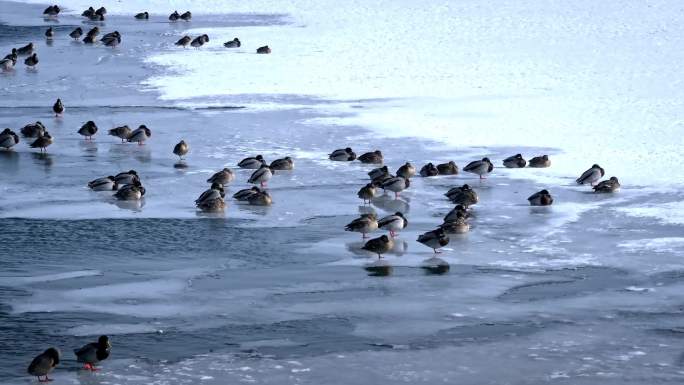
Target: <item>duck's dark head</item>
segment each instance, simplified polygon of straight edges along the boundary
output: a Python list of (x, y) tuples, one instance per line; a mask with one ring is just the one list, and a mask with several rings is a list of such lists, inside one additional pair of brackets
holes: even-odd
[(379, 150), (377, 150), (373, 152), (375, 153), (375, 154), (379, 156), (382, 156), (382, 152)]
[(60, 352), (57, 348), (51, 347), (46, 350), (43, 354), (47, 355), (49, 357), (53, 360), (53, 366), (58, 364), (60, 360), (60, 356), (61, 356)]
[(111, 348), (111, 345), (108, 336), (104, 335), (101, 335), (98, 339), (98, 348), (101, 349), (107, 349)]
[(593, 168), (602, 168), (597, 164), (593, 164), (592, 167)]
[(541, 190), (540, 193), (540, 194), (545, 195), (549, 195), (551, 194), (547, 191), (549, 190), (543, 189), (545, 190)]
[(222, 189), (222, 187), (219, 183), (215, 182), (213, 184), (212, 182), (211, 189), (220, 190)]
[(388, 239), (387, 235), (382, 235), (380, 238), (382, 241), (386, 243), (389, 242), (389, 237)]
[(348, 153), (349, 153), (353, 152), (351, 148), (350, 147), (346, 147), (348, 148), (345, 148), (345, 152)]
[(254, 158), (259, 161), (262, 161), (263, 163), (264, 159), (263, 156), (259, 154), (260, 155), (258, 155)]
[(261, 189), (259, 187), (255, 186), (254, 186), (250, 189), (253, 191), (257, 193), (261, 191)]
[(484, 162), (491, 163), (490, 159), (487, 157), (485, 157), (481, 160)]
[(3, 130), (2, 133), (3, 134), (7, 134), (11, 133), (11, 130), (8, 128), (7, 128)]
[(468, 184), (464, 184), (462, 187), (462, 190), (469, 190), (471, 189), (469, 185)]
[(138, 176), (137, 172), (134, 170), (130, 170), (129, 169), (128, 174), (136, 176)]
[(613, 176), (613, 177), (610, 178), (610, 180), (614, 182), (618, 182), (618, 178)]

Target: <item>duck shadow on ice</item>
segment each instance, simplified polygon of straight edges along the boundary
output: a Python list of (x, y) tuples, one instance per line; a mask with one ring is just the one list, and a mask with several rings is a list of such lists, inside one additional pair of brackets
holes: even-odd
[(116, 198), (112, 198), (107, 200), (107, 202), (116, 206), (121, 209), (127, 210), (135, 212), (140, 212), (146, 203), (144, 198), (137, 200), (117, 200)]
[(258, 215), (264, 216), (266, 215), (270, 212), (271, 206), (250, 205), (250, 204), (242, 202), (239, 202), (234, 205), (240, 210)]
[(410, 203), (408, 198), (394, 198), (388, 194), (384, 194), (373, 198), (371, 202), (375, 206), (385, 211), (394, 213), (395, 212), (400, 212), (403, 214), (409, 213), (410, 209)]
[(41, 153), (36, 152), (32, 152), (31, 155), (34, 161), (37, 165), (42, 165), (46, 167), (46, 168), (50, 168), (53, 164), (54, 160), (53, 156), (45, 152)]

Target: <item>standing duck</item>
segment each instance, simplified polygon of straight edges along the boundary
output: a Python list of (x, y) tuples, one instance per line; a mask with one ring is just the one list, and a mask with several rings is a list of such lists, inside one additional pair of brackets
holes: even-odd
[(271, 161), (270, 168), (273, 170), (293, 170), (294, 168), (294, 163), (290, 156), (281, 159), (277, 159), (272, 162)]
[(184, 20), (185, 21), (190, 21), (192, 17), (192, 15), (190, 11), (187, 11), (180, 15), (180, 19)]
[(106, 335), (103, 335), (98, 338), (98, 341), (86, 344), (79, 349), (75, 349), (74, 352), (78, 360), (76, 361), (84, 364), (84, 369), (94, 371), (99, 370), (94, 366), (109, 357), (111, 346), (109, 339)]
[(81, 16), (88, 18), (95, 14), (95, 10), (92, 6), (82, 12)]
[(31, 56), (27, 57), (24, 61), (25, 65), (29, 67), (30, 68), (34, 68), (39, 62), (39, 60), (36, 53), (33, 53)]
[(101, 40), (104, 45), (108, 47), (114, 47), (118, 46), (121, 42), (121, 36), (119, 32), (115, 31), (107, 35), (103, 36)]
[(46, 30), (45, 35), (46, 39), (51, 40), (54, 38), (54, 32), (52, 27), (50, 27)]
[(516, 155), (508, 157), (509, 158), (504, 159), (503, 164), (506, 168), (523, 168), (527, 165), (527, 161), (523, 158), (521, 154), (516, 154)]
[(132, 184), (127, 184), (123, 186), (116, 192), (114, 196), (119, 200), (140, 200), (144, 196), (146, 192), (145, 188), (141, 184), (139, 179), (135, 179)]
[(434, 253), (441, 253), (438, 249), (447, 245), (450, 240), (448, 236), (442, 228), (438, 228), (438, 229), (426, 232), (418, 237), (417, 241), (433, 249)]
[(244, 189), (240, 190), (233, 195), (233, 198), (237, 200), (238, 201), (248, 201), (251, 196), (257, 193), (264, 191), (259, 188), (260, 187), (254, 186), (253, 187), (246, 189)]
[(62, 104), (62, 99), (57, 99), (57, 100), (53, 106), (52, 105), (52, 110), (55, 114), (55, 116), (59, 116), (63, 114), (64, 112), (64, 104)]
[(115, 180), (115, 176), (108, 176), (93, 180), (88, 183), (88, 187), (94, 191), (114, 191), (118, 189), (118, 184)]
[(81, 27), (76, 27), (69, 35), (70, 37), (76, 40), (81, 39), (79, 38), (83, 35), (83, 31)]
[(242, 160), (237, 164), (239, 168), (250, 169), (258, 169), (264, 165), (265, 161), (262, 155), (258, 155), (254, 157), (249, 157)]
[(96, 41), (97, 36), (99, 33), (99, 29), (96, 25), (96, 27), (94, 27), (90, 30), (88, 32), (83, 40), (84, 43), (89, 44), (94, 44)]
[(256, 53), (259, 54), (270, 54), (271, 52), (271, 51), (270, 47), (266, 45), (267, 46), (264, 46), (257, 48)]
[(362, 238), (366, 238), (368, 233), (370, 233), (378, 229), (378, 222), (374, 214), (362, 214), (359, 218), (355, 219), (351, 222), (345, 226), (345, 231), (358, 232), (362, 234)]
[(454, 161), (449, 161), (449, 162), (437, 165), (437, 171), (438, 169), (440, 175), (457, 175), (459, 171), (457, 166)]
[(592, 167), (587, 170), (575, 181), (579, 184), (583, 184), (590, 183), (592, 186), (605, 175), (605, 170), (597, 164), (593, 164)]
[(111, 129), (110, 129), (108, 133), (110, 136), (114, 136), (120, 138), (123, 144), (129, 138), (132, 132), (132, 130), (126, 125), (118, 127)]
[(225, 207), (225, 202), (223, 198), (219, 197), (214, 199), (204, 201), (197, 204), (197, 207), (201, 210), (205, 212), (215, 212), (222, 211)]
[(433, 163), (428, 163), (421, 168), (420, 172), (420, 176), (423, 177), (433, 177), (439, 175), (439, 172), (436, 166), (435, 167)]
[(241, 43), (239, 39), (237, 37), (233, 39), (233, 40), (225, 42), (224, 45), (227, 48), (237, 48), (241, 47)]
[(387, 166), (377, 168), (373, 169), (367, 173), (371, 180), (373, 180), (379, 178), (380, 176), (389, 175), (389, 170)]
[(381, 187), (385, 190), (391, 191), (395, 193), (395, 200), (400, 194), (400, 192), (410, 187), (410, 180), (403, 177), (394, 177), (382, 183)]
[(446, 221), (438, 227), (444, 231), (444, 232), (454, 234), (462, 234), (466, 233), (470, 230), (470, 226), (467, 221), (464, 217), (459, 217), (452, 221)]
[(261, 190), (251, 195), (246, 199), (250, 205), (261, 206), (270, 206), (272, 203), (272, 198), (267, 191)]
[(378, 222), (378, 227), (389, 231), (391, 237), (395, 237), (396, 233), (406, 228), (408, 224), (408, 222), (404, 215), (400, 212), (396, 212), (395, 214), (391, 215), (381, 218)]
[(23, 136), (33, 138), (37, 138), (44, 135), (46, 130), (45, 126), (39, 121), (35, 122), (37, 123), (32, 124), (28, 124), (21, 128), (20, 131)]
[(120, 185), (123, 185), (132, 184), (137, 180), (139, 180), (139, 176), (135, 170), (128, 170), (130, 171), (122, 172), (113, 177), (113, 181)]
[(376, 151), (365, 153), (358, 157), (358, 158), (361, 163), (370, 164), (382, 164), (384, 159), (382, 154), (381, 151), (377, 150)]
[(103, 16), (107, 14), (107, 11), (105, 7), (103, 6), (99, 8), (95, 11), (95, 14)]
[(15, 51), (14, 55), (11, 54), (0, 60), (0, 68), (4, 71), (9, 71), (13, 69), (16, 64), (17, 59), (16, 50)]
[(151, 130), (144, 125), (140, 125), (137, 129), (133, 131), (127, 140), (129, 141), (127, 142), (136, 142), (140, 145), (144, 145), (142, 144), (151, 137)]
[[(48, 378), (48, 374), (60, 363), (60, 352), (57, 348), (51, 347), (46, 350), (34, 358), (28, 367), (27, 372), (31, 375), (38, 377), (39, 382), (49, 382), (53, 380)], [(40, 378), (45, 375), (45, 380)]]
[(225, 193), (224, 189), (222, 185), (218, 183), (212, 183), (211, 187), (203, 192), (199, 197), (199, 198), (195, 200), (195, 204), (198, 206), (204, 202), (213, 200), (219, 198), (223, 199), (225, 197)]
[(348, 147), (344, 149), (338, 149), (329, 154), (329, 159), (333, 161), (353, 161), (357, 158), (355, 152), (350, 148)]
[(486, 157), (481, 160), (471, 162), (463, 168), (464, 171), (479, 175), (480, 179), (486, 178), (484, 176), (492, 171), (494, 167), (489, 158)]
[(224, 169), (214, 174), (209, 178), (208, 177), (207, 182), (212, 183), (217, 183), (223, 186), (227, 185), (232, 182), (235, 178), (234, 174), (229, 168), (224, 168)]
[(367, 200), (369, 204), (375, 195), (376, 189), (376, 188), (371, 182), (363, 187), (358, 191), (357, 196), (362, 199), (365, 205)]
[(96, 13), (91, 14), (88, 18), (92, 21), (104, 21), (105, 19), (105, 15), (103, 14), (97, 13), (97, 10)]
[(141, 20), (145, 20), (149, 19), (149, 13), (146, 11), (139, 13), (134, 16), (135, 18), (136, 19)]
[(31, 148), (40, 148), (41, 153), (45, 151), (46, 152), (47, 147), (53, 143), (53, 139), (47, 131), (43, 134), (43, 135), (39, 137), (32, 143), (30, 145)]
[(384, 173), (386, 174), (380, 174), (371, 180), (371, 184), (375, 186), (380, 187), (384, 190), (383, 183), (384, 183), (395, 177), (395, 176), (389, 173)]
[(528, 197), (528, 200), (531, 206), (547, 206), (552, 205), (553, 199), (550, 193), (545, 189), (544, 189)]
[(169, 15), (168, 19), (171, 21), (176, 21), (180, 19), (180, 14), (176, 11), (173, 12), (173, 13)]
[(209, 39), (208, 35), (204, 34), (199, 36), (192, 40), (190, 44), (192, 47), (199, 48), (209, 41)]
[(98, 130), (98, 128), (95, 123), (94, 121), (89, 121), (82, 125), (82, 127), (77, 131), (80, 135), (84, 136), (85, 140), (91, 139), (92, 141), (92, 136), (96, 134)]
[(179, 143), (174, 146), (173, 153), (178, 156), (180, 160), (183, 160), (183, 156), (184, 156), (188, 153), (189, 149), (189, 148), (185, 141), (182, 139)]
[(14, 146), (19, 143), (19, 138), (17, 134), (13, 131), (6, 127), (0, 134), (0, 147), (9, 150)]
[(256, 184), (259, 183), (261, 187), (264, 187), (268, 180), (270, 180), (273, 174), (271, 168), (265, 164), (261, 164), (263, 165), (253, 173), (249, 178), (248, 183)]
[(58, 5), (54, 5), (48, 7), (44, 10), (43, 15), (49, 17), (57, 17), (61, 10), (59, 6)]
[(180, 46), (184, 47), (184, 48), (188, 46), (192, 40), (192, 39), (190, 36), (186, 35), (185, 36), (178, 40), (175, 44), (176, 46)]
[(30, 43), (25, 46), (21, 47), (17, 49), (16, 50), (17, 55), (22, 56), (30, 55), (33, 53), (34, 47), (33, 43)]
[(369, 251), (378, 255), (378, 258), (382, 258), (382, 254), (389, 252), (394, 246), (394, 241), (389, 236), (383, 235), (379, 237), (371, 239), (365, 243), (365, 245), (361, 248), (364, 250)]
[(609, 180), (603, 181), (599, 183), (593, 187), (594, 192), (599, 193), (611, 193), (619, 191), (621, 186), (618, 180), (618, 178), (613, 176)]
[(469, 185), (465, 184), (460, 187), (455, 187), (449, 190), (445, 195), (449, 199), (454, 203), (462, 206), (467, 209), (469, 206), (479, 203), (479, 196)]
[(408, 179), (416, 175), (416, 169), (410, 162), (406, 162), (404, 165), (400, 166), (396, 173), (397, 176), (400, 176), (405, 178)]
[(536, 168), (546, 168), (550, 167), (551, 163), (551, 162), (548, 155), (544, 155), (540, 156), (534, 157), (529, 161), (529, 167)]

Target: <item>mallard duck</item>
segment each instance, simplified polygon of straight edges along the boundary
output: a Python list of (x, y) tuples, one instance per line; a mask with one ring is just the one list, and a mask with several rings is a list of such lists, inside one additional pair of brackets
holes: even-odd
[(83, 35), (83, 31), (81, 27), (76, 27), (69, 35), (70, 37), (76, 40), (81, 39), (79, 38)]
[(367, 200), (369, 204), (375, 195), (376, 189), (376, 188), (371, 182), (363, 187), (358, 191), (357, 196), (362, 199), (363, 199), (364, 203), (365, 204)]
[[(39, 382), (48, 382), (53, 380), (48, 378), (48, 374), (60, 363), (60, 352), (57, 348), (51, 347), (46, 350), (34, 358), (28, 367), (27, 372), (31, 375), (38, 377)], [(40, 378), (45, 375), (45, 380)]]
[(225, 42), (224, 45), (227, 48), (237, 48), (241, 47), (241, 43), (239, 39), (237, 37), (233, 39), (233, 40)]
[(420, 172), (420, 176), (423, 177), (433, 177), (439, 175), (439, 172), (436, 166), (435, 167), (433, 163), (428, 163), (421, 168)]
[(114, 196), (119, 200), (139, 200), (145, 195), (146, 191), (140, 182), (139, 179), (135, 179), (132, 184), (127, 184), (123, 186), (116, 192)]
[(0, 134), (0, 148), (10, 149), (14, 146), (19, 143), (19, 136), (13, 131), (6, 127)]
[(175, 43), (176, 47), (177, 46), (187, 47), (190, 43), (192, 40), (192, 38), (191, 37), (186, 35), (187, 36), (184, 36)]
[(434, 253), (441, 253), (438, 249), (447, 245), (450, 240), (448, 236), (442, 228), (439, 228), (434, 230), (426, 232), (418, 237), (417, 241), (433, 249)]
[(176, 21), (180, 19), (180, 14), (176, 11), (175, 11), (169, 15), (168, 19), (171, 21)]
[(55, 114), (55, 116), (59, 116), (63, 114), (65, 110), (64, 106), (61, 100), (61, 99), (58, 98), (56, 102), (54, 103), (53, 107), (53, 111)]
[(270, 167), (264, 164), (260, 168), (255, 171), (250, 177), (248, 183), (256, 184), (259, 183), (261, 187), (264, 187), (267, 182), (271, 179), (273, 173)]
[(110, 47), (114, 47), (118, 46), (121, 42), (121, 36), (119, 32), (115, 31), (111, 33), (104, 36), (103, 36), (101, 40), (104, 45)]
[(55, 17), (59, 14), (61, 10), (59, 6), (57, 5), (53, 5), (48, 7), (43, 11), (43, 15), (50, 17)]
[(135, 18), (136, 19), (141, 20), (145, 20), (149, 19), (149, 13), (146, 11), (139, 13), (134, 16)]
[(329, 159), (333, 161), (353, 161), (357, 158), (355, 152), (350, 148), (348, 147), (344, 149), (338, 149), (329, 154)]
[(85, 137), (86, 141), (88, 139), (92, 139), (92, 136), (96, 134), (98, 130), (98, 128), (95, 123), (96, 122), (90, 121), (89, 121), (82, 125), (82, 126), (78, 131), (79, 134)]
[(238, 167), (246, 169), (258, 169), (261, 167), (266, 164), (266, 163), (262, 155), (258, 155), (254, 157), (249, 157), (242, 160), (237, 164)]
[(457, 166), (454, 161), (449, 161), (449, 162), (441, 164), (436, 165), (438, 171), (440, 175), (457, 175), (459, 171)]
[(618, 178), (613, 176), (609, 180), (603, 181), (599, 183), (593, 187), (594, 192), (599, 193), (611, 193), (619, 191), (621, 186), (618, 180)]
[(207, 200), (200, 202), (197, 206), (199, 209), (205, 212), (215, 212), (223, 210), (225, 207), (225, 202), (223, 198), (214, 198), (216, 199)]
[(521, 154), (516, 154), (516, 155), (508, 157), (509, 158), (504, 159), (503, 164), (506, 168), (523, 168), (527, 165), (527, 161), (523, 158)]
[(395, 214), (391, 215), (381, 218), (378, 222), (378, 227), (389, 231), (391, 237), (395, 237), (396, 233), (406, 228), (408, 224), (408, 222), (404, 215), (400, 212), (396, 212)]
[(35, 67), (39, 62), (39, 60), (36, 53), (33, 53), (31, 56), (27, 57), (24, 61), (25, 65), (31, 68)]
[(597, 164), (593, 164), (592, 167), (587, 170), (575, 181), (579, 184), (583, 184), (590, 183), (592, 186), (605, 175), (605, 170)]
[(209, 41), (209, 39), (208, 35), (204, 34), (203, 34), (192, 40), (190, 44), (192, 47), (199, 48)]
[(382, 166), (384, 167), (375, 168), (368, 172), (368, 176), (369, 176), (371, 180), (377, 179), (378, 177), (386, 175), (389, 175), (389, 171), (387, 166)]
[(108, 358), (110, 354), (111, 346), (109, 339), (105, 334), (99, 337), (97, 342), (88, 343), (80, 348), (73, 350), (77, 358), (77, 362), (83, 363), (86, 370), (96, 371), (95, 365)]
[(223, 186), (227, 185), (232, 182), (235, 178), (234, 174), (229, 168), (225, 168), (217, 172), (207, 179), (207, 183), (218, 183)]
[(553, 199), (550, 193), (545, 189), (531, 195), (528, 199), (530, 205), (535, 206), (548, 206), (553, 203)]
[(451, 211), (445, 215), (444, 220), (444, 222), (452, 222), (457, 220), (461, 218), (466, 219), (468, 219), (470, 216), (466, 209), (463, 205), (457, 204)]
[(272, 198), (267, 191), (261, 190), (249, 196), (247, 200), (250, 205), (263, 206), (270, 206), (272, 203)]
[(125, 126), (116, 127), (112, 129), (109, 130), (109, 135), (117, 137), (121, 139), (123, 144), (131, 135), (132, 131), (127, 125), (123, 125)]
[(21, 134), (26, 137), (36, 138), (44, 135), (46, 131), (45, 127), (39, 120), (35, 123), (26, 125), (20, 129)]
[(460, 187), (455, 187), (451, 189), (445, 194), (453, 203), (462, 205), (466, 210), (469, 206), (479, 203), (479, 196), (469, 185), (465, 184)]
[(115, 176), (108, 176), (93, 180), (88, 183), (88, 187), (94, 191), (114, 191), (118, 189), (118, 184), (115, 180)]
[(178, 156), (181, 161), (185, 155), (189, 152), (189, 148), (185, 141), (182, 139), (179, 143), (174, 146), (173, 153)]
[(374, 214), (362, 214), (360, 217), (354, 220), (345, 226), (345, 231), (358, 232), (362, 234), (362, 238), (366, 238), (367, 234), (374, 231), (378, 229), (378, 222)]
[(94, 14), (95, 14), (95, 10), (92, 6), (82, 12), (81, 16), (88, 18)]
[(45, 35), (46, 39), (51, 40), (54, 38), (54, 32), (51, 26), (46, 30)]
[(414, 176), (416, 175), (416, 169), (410, 162), (406, 162), (404, 165), (400, 166), (396, 173), (397, 176), (400, 176), (409, 179)]
[(264, 46), (257, 48), (256, 53), (259, 54), (270, 54), (271, 52), (271, 50), (269, 46)]
[(277, 159), (271, 162), (270, 167), (273, 170), (293, 170), (294, 168), (294, 163), (291, 157), (287, 156), (287, 157), (281, 159)]
[(46, 152), (47, 147), (53, 143), (53, 139), (47, 131), (45, 131), (45, 133), (41, 136), (40, 136), (32, 143), (30, 145), (31, 148), (40, 148), (41, 153), (42, 152)]
[(180, 15), (180, 19), (184, 20), (185, 21), (190, 21), (192, 17), (192, 15), (190, 11), (187, 11)]
[(151, 137), (151, 130), (144, 125), (140, 125), (139, 128), (133, 131), (132, 132), (128, 138), (128, 142), (137, 142), (139, 145), (143, 145), (144, 142)]
[(246, 189), (244, 189), (240, 190), (233, 195), (233, 198), (239, 201), (248, 201), (250, 196), (254, 195), (254, 194), (262, 192), (263, 190), (256, 186)]
[(485, 175), (493, 171), (493, 165), (489, 159), (486, 157), (481, 160), (471, 162), (463, 168), (464, 171), (475, 174), (479, 175), (480, 179), (485, 178)]
[(118, 185), (122, 185), (133, 184), (135, 180), (139, 180), (139, 176), (135, 170), (128, 170), (130, 171), (122, 172), (113, 177), (113, 179)]
[(369, 251), (378, 255), (378, 258), (382, 258), (382, 254), (389, 252), (394, 246), (394, 241), (389, 236), (383, 235), (379, 237), (371, 239), (365, 243), (365, 244), (361, 249)]
[(30, 55), (33, 53), (34, 46), (33, 43), (28, 43), (27, 45), (16, 49), (16, 51), (17, 55), (21, 56)]
[(13, 69), (16, 64), (17, 58), (16, 56), (9, 55), (1, 60), (0, 61), (0, 68), (4, 71), (9, 71)]
[(410, 187), (410, 180), (403, 177), (394, 177), (390, 179), (383, 182), (381, 186), (383, 189), (391, 191), (395, 193), (395, 198), (399, 197), (400, 192)]
[(533, 157), (529, 162), (529, 167), (536, 168), (545, 168), (550, 167), (551, 163), (550, 159), (549, 159), (548, 155), (543, 155), (541, 156)]
[(225, 193), (224, 189), (222, 185), (218, 183), (212, 183), (211, 187), (203, 192), (199, 197), (199, 198), (195, 200), (195, 204), (199, 206), (203, 202), (219, 198), (225, 198)]
[(358, 159), (361, 163), (370, 164), (382, 164), (384, 159), (383, 156), (382, 152), (378, 150), (374, 151), (365, 153), (358, 157)]
[(470, 226), (467, 221), (464, 217), (461, 217), (451, 221), (445, 221), (442, 225), (438, 226), (447, 233), (456, 234), (462, 234), (466, 233), (470, 230)]

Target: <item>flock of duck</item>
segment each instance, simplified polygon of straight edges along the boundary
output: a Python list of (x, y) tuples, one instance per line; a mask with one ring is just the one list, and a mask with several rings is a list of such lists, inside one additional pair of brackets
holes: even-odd
[[(419, 170), (409, 162), (401, 165), (393, 175), (384, 163), (383, 153), (378, 150), (364, 153), (359, 156), (349, 147), (335, 150), (329, 154), (329, 161), (342, 162), (358, 161), (364, 164), (380, 166), (368, 172), (369, 182), (359, 189), (357, 196), (369, 205), (380, 190), (395, 193), (395, 200), (404, 191), (411, 187), (411, 178), (418, 176), (427, 178), (442, 175), (457, 175), (460, 168), (452, 161), (440, 164), (428, 163)], [(444, 195), (456, 206), (444, 216), (442, 225), (419, 236), (417, 241), (430, 248), (436, 253), (450, 242), (449, 234), (462, 234), (469, 231), (469, 208), (479, 202), (478, 193), (467, 184), (449, 189)], [(270, 206), (274, 201), (265, 187), (276, 172), (294, 170), (294, 160), (290, 157), (279, 158), (268, 164), (261, 154), (243, 159), (236, 164), (238, 168), (254, 170), (247, 182), (255, 186), (237, 192), (232, 196), (235, 200), (258, 206)], [(363, 214), (345, 226), (345, 230), (361, 233), (364, 240), (376, 230), (386, 230), (388, 234), (367, 240), (361, 249), (377, 254), (379, 259), (394, 247), (394, 239), (409, 223), (403, 212), (398, 212), (378, 219), (375, 214)], [(89, 181), (87, 186), (94, 191), (114, 191), (114, 197), (119, 200), (129, 201), (142, 199), (146, 192), (137, 171), (131, 170)], [(225, 206), (225, 187), (235, 180), (235, 173), (229, 168), (223, 168), (206, 180), (210, 186), (194, 202), (199, 210), (208, 212), (221, 211)], [(84, 363), (84, 369), (97, 370), (95, 365), (109, 356), (111, 345), (107, 336), (101, 336), (98, 340), (74, 351), (78, 362)], [(621, 188), (616, 176), (600, 182), (606, 172), (597, 163), (576, 178), (577, 184), (591, 184), (595, 193), (613, 193)], [(42, 382), (51, 381), (47, 376), (60, 361), (60, 350), (50, 347), (34, 359), (27, 370)], [(54, 140), (42, 122), (38, 121), (22, 127), (19, 131), (23, 137), (32, 139), (29, 146), (45, 153)], [(151, 130), (143, 124), (134, 130), (125, 125), (108, 130), (108, 134), (127, 142), (143, 144), (153, 136)], [(19, 56), (28, 56), (24, 62), (32, 68), (39, 63), (33, 44), (16, 48), (0, 62), (0, 68), (11, 71)], [(552, 166), (548, 155), (537, 156), (526, 161), (520, 153), (502, 160), (505, 168), (544, 168)], [(462, 170), (483, 179), (495, 169), (493, 163), (487, 157), (468, 163)], [(20, 138), (13, 130), (6, 128), (0, 134), (0, 148), (10, 150), (20, 142)], [(533, 206), (550, 206), (554, 201), (549, 191), (545, 189), (530, 196), (527, 201)], [(176, 46), (199, 48), (210, 40), (206, 34), (193, 38), (185, 36), (175, 42)], [(94, 121), (88, 121), (76, 132), (89, 141), (100, 130)], [(104, 6), (96, 9), (90, 7), (81, 14), (90, 21), (103, 21), (107, 12)], [(117, 30), (103, 36), (100, 40), (105, 46), (114, 47), (121, 43), (121, 35)], [(182, 162), (190, 150), (188, 143), (182, 139), (171, 151)], [(170, 22), (192, 20), (191, 12), (179, 13), (175, 10), (169, 17)], [(94, 44), (100, 32), (99, 27), (93, 27), (82, 40), (88, 44)], [(65, 113), (65, 106), (59, 98), (53, 105), (53, 111), (58, 118)], [(55, 18), (60, 12), (60, 7), (53, 5), (44, 10), (44, 17)], [(236, 38), (223, 44), (228, 48), (241, 47), (240, 39)], [(83, 31), (79, 26), (68, 35), (77, 40), (83, 36)], [(150, 16), (148, 12), (135, 14), (135, 19), (148, 20)], [(269, 46), (257, 48), (257, 53), (271, 53)], [(54, 31), (50, 27), (45, 34), (47, 39), (54, 39)]]

